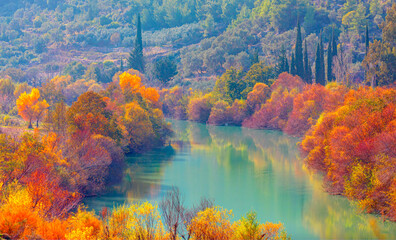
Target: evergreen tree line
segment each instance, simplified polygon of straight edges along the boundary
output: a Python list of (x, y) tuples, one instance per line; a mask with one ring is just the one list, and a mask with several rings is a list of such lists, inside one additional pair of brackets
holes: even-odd
[[(306, 40), (304, 40), (304, 49), (303, 46), (303, 40), (302, 38), (300, 22), (298, 20), (297, 27), (297, 32), (295, 48), (291, 55), (290, 67), (285, 48), (283, 46), (277, 66), (277, 70), (278, 74), (285, 72), (301, 77), (306, 83), (311, 84), (313, 83), (313, 77), (314, 77), (316, 83), (323, 85), (326, 85), (326, 81), (329, 82), (335, 79), (333, 72), (333, 59), (337, 54), (337, 43), (336, 38), (333, 31), (328, 44), (327, 55), (327, 64), (325, 62), (324, 54), (325, 56), (322, 34), (320, 36), (317, 45), (315, 61), (315, 75), (313, 76), (311, 64), (309, 62), (307, 44)], [(327, 72), (326, 74), (326, 69), (325, 65), (327, 65)]]

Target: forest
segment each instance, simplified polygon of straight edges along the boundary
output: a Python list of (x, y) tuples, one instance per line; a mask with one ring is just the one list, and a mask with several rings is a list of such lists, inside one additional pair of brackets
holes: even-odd
[(205, 1), (155, 0), (45, 0), (3, 0), (0, 7), (0, 239), (287, 239), (291, 237), (281, 223), (261, 223), (253, 210), (234, 222), (232, 211), (218, 206), (211, 199), (203, 199), (192, 207), (183, 206), (179, 189), (171, 188), (157, 205), (147, 202), (119, 206), (96, 213), (80, 203), (84, 198), (101, 194), (106, 188), (120, 181), (126, 157), (130, 154), (141, 154), (170, 144), (174, 131), (166, 118), (194, 121), (210, 125), (229, 126), (280, 131), (300, 139), (298, 144), (304, 163), (311, 171), (323, 175), (323, 189), (331, 194), (344, 196), (358, 205), (364, 212), (381, 216), (385, 220), (396, 221), (396, 5), (389, 0), (358, 1), (352, 0), (323, 1), (319, 0), (220, 0)]

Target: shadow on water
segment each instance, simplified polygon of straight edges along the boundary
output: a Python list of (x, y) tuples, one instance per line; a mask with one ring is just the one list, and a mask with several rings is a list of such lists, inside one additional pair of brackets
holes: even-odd
[(329, 195), (323, 191), (321, 177), (307, 170), (304, 166), (297, 145), (299, 139), (288, 136), (280, 132), (247, 129), (239, 127), (218, 127), (184, 121), (170, 120), (175, 133), (170, 146), (141, 155), (127, 156), (126, 165), (121, 183), (109, 189), (107, 194), (96, 198), (87, 199), (86, 205), (99, 211), (104, 206), (111, 207), (115, 205), (137, 201), (158, 201), (173, 186), (177, 186), (184, 196), (186, 206), (190, 206), (202, 197), (215, 198), (215, 203), (227, 209), (232, 209), (235, 217), (239, 218), (250, 210), (255, 210), (262, 221), (282, 222), (293, 239), (355, 239), (396, 238), (396, 227), (394, 223), (384, 222), (374, 216), (361, 213), (354, 204), (343, 197)]

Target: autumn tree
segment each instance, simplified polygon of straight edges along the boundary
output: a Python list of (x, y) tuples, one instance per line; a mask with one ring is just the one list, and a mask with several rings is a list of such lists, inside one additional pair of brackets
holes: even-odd
[(192, 233), (194, 239), (208, 240), (215, 239), (223, 240), (232, 239), (234, 232), (234, 228), (231, 222), (232, 212), (222, 208), (218, 207), (212, 207), (198, 213), (196, 217), (191, 221), (189, 228)]
[(24, 120), (29, 122), (28, 128), (32, 128), (32, 121), (36, 119), (37, 126), (38, 128), (38, 124), (43, 115), (44, 112), (49, 106), (45, 99), (41, 101), (39, 101), (40, 95), (39, 89), (33, 88), (30, 94), (25, 93), (27, 92), (22, 93), (16, 101), (16, 104), (18, 108), (18, 112), (19, 114)]
[(371, 213), (378, 213), (395, 220), (395, 212), (393, 208), (395, 199), (392, 195), (396, 170), (394, 166), (395, 160), (395, 136), (394, 129), (395, 119), (396, 93), (394, 89), (384, 89), (380, 87), (374, 89), (366, 87), (355, 90), (351, 90), (346, 94), (343, 106), (324, 113), (320, 120), (307, 132), (301, 145), (303, 150), (308, 153), (306, 161), (308, 166), (325, 173), (324, 184), (327, 190), (336, 194), (343, 194), (352, 199), (357, 200), (362, 208)]
[(121, 134), (119, 128), (113, 118), (112, 112), (106, 109), (107, 105), (102, 96), (96, 93), (92, 92), (86, 92), (79, 97), (77, 101), (73, 103), (71, 107), (67, 111), (67, 119), (70, 130), (76, 137), (81, 136), (80, 134), (84, 132), (88, 132), (90, 134), (99, 134), (104, 136), (108, 136), (117, 141), (121, 138)]
[(391, 8), (388, 9), (387, 13), (386, 20), (383, 24), (382, 33), (383, 40), (374, 40), (374, 42), (370, 44), (367, 55), (366, 56), (362, 63), (363, 66), (366, 70), (366, 79), (372, 87), (386, 85), (394, 83), (396, 80), (396, 42), (395, 38), (396, 32), (396, 28), (394, 24), (396, 17), (396, 4), (393, 4)]

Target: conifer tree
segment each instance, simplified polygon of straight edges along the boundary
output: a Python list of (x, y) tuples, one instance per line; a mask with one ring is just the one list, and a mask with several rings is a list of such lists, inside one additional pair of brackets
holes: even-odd
[(307, 50), (307, 44), (305, 39), (304, 46), (305, 44), (304, 53), (304, 79), (306, 83), (311, 84), (312, 84), (312, 71), (310, 66), (309, 61)]
[(290, 73), (289, 68), (289, 64), (288, 59), (285, 54), (285, 72)]
[(336, 38), (334, 34), (334, 30), (333, 28), (332, 35), (332, 40), (331, 38), (332, 42), (332, 46), (333, 50), (332, 49), (332, 54), (333, 58), (335, 55), (336, 57), (338, 53), (337, 52), (337, 45)]
[(131, 51), (128, 61), (129, 67), (137, 70), (143, 73), (144, 73), (145, 62), (144, 59), (143, 53), (142, 34), (142, 30), (141, 25), (140, 14), (138, 14), (137, 19), (137, 32), (136, 36), (135, 47), (133, 51)]
[(124, 70), (123, 62), (123, 58), (121, 58), (120, 69), (121, 72), (125, 71)]
[(295, 75), (296, 75), (296, 65), (294, 53), (292, 53), (291, 59), (290, 74)]
[(333, 54), (332, 53), (332, 39), (330, 39), (328, 44), (327, 57), (327, 81), (329, 82), (333, 80), (332, 67)]
[(324, 56), (324, 52), (323, 39), (321, 34), (320, 41), (320, 49), (321, 59), (320, 61), (322, 66), (321, 67), (321, 79), (323, 79), (323, 83), (325, 83), (322, 85), (326, 85), (326, 81), (325, 66)]
[(285, 72), (288, 72), (289, 74), (289, 66), (287, 60), (286, 53), (286, 51), (283, 45), (282, 48), (278, 62), (277, 70), (278, 74)]
[(322, 51), (323, 43), (322, 45), (322, 40), (320, 40), (317, 45), (316, 57), (315, 62), (315, 80), (317, 84), (325, 85), (325, 79), (324, 68), (324, 63), (322, 59), (323, 55)]
[(365, 40), (366, 51), (366, 55), (367, 55), (369, 48), (369, 34), (368, 25), (366, 25)]
[(295, 61), (296, 75), (301, 76), (299, 77), (304, 78), (304, 74), (303, 55), (302, 44), (301, 29), (299, 20), (297, 20), (297, 35), (295, 49)]

